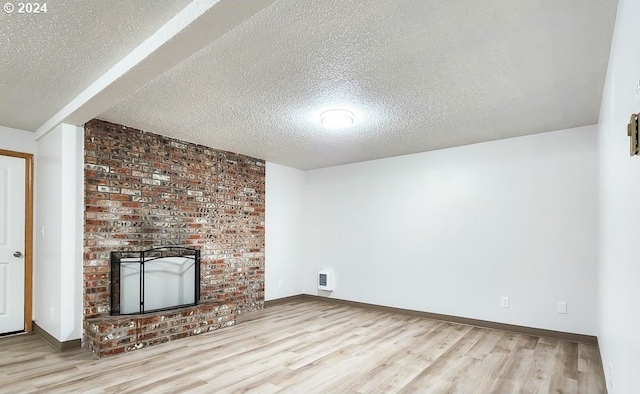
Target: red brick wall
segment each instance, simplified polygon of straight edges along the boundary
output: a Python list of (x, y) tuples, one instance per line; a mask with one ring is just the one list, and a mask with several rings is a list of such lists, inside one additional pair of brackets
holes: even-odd
[(143, 250), (158, 246), (179, 245), (201, 249), (201, 300), (219, 299), (231, 301), (237, 306), (237, 313), (262, 308), (264, 301), (264, 216), (265, 170), (264, 161), (246, 156), (214, 149), (98, 120), (92, 120), (85, 125), (85, 218), (84, 241), (84, 316), (88, 318), (109, 314), (109, 251)]

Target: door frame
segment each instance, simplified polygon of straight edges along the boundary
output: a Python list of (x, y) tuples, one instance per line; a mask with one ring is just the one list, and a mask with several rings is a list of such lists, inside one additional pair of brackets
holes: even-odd
[(0, 149), (0, 156), (4, 156), (25, 159), (25, 214), (24, 221), (25, 225), (24, 266), (24, 325), (24, 331), (31, 332), (33, 323), (32, 314), (33, 280), (33, 220), (34, 160), (33, 154), (24, 153)]

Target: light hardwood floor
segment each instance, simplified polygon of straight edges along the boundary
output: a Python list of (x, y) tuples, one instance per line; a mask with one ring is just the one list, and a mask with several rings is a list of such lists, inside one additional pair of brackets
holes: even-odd
[(33, 334), (0, 338), (0, 392), (85, 393), (175, 393), (179, 392), (202, 393), (226, 392), (263, 393), (380, 393), (384, 392), (455, 393), (599, 393), (606, 392), (597, 347), (588, 345), (530, 336), (316, 301), (297, 300), (243, 315), (237, 326), (130, 353), (99, 360), (83, 349), (57, 352)]

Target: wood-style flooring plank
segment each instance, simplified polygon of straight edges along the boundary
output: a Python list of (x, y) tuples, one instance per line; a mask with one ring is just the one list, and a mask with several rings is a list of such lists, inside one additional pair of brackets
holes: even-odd
[(310, 300), (294, 300), (240, 316), (236, 326), (125, 354), (98, 360), (82, 348), (59, 353), (33, 334), (0, 338), (0, 393), (271, 393), (498, 393), (606, 393), (599, 353), (596, 346), (505, 332), (406, 315)]

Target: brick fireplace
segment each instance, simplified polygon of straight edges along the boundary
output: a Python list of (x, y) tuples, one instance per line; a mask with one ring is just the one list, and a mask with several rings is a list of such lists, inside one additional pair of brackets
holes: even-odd
[[(125, 352), (235, 324), (235, 315), (262, 308), (264, 303), (264, 214), (265, 168), (264, 161), (246, 156), (214, 149), (98, 120), (92, 120), (85, 125), (85, 158), (84, 299), (84, 323), (83, 344), (99, 356)], [(125, 316), (110, 316), (110, 252), (140, 251), (151, 248), (176, 245), (199, 249), (201, 254), (200, 305), (147, 315)]]

